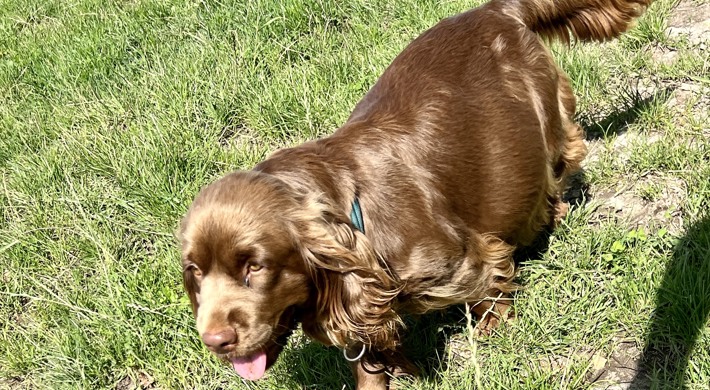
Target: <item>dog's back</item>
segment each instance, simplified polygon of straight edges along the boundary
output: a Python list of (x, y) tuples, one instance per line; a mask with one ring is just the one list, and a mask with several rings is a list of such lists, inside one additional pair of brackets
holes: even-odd
[[(575, 100), (566, 77), (555, 64), (540, 37), (569, 40), (570, 34), (581, 40), (607, 40), (626, 30), (633, 19), (641, 13), (648, 1), (596, 0), (495, 0), (480, 7), (444, 20), (418, 37), (398, 56), (352, 113), (348, 123), (339, 131), (380, 161), (372, 161), (371, 169), (381, 171), (381, 177), (396, 177), (411, 181), (411, 188), (423, 198), (429, 198), (437, 213), (450, 213), (481, 232), (499, 232), (505, 239), (518, 243), (529, 243), (541, 226), (550, 222), (549, 204), (557, 202), (566, 177), (578, 168), (586, 153), (582, 131), (574, 122)], [(424, 178), (417, 172), (426, 172), (430, 175)], [(439, 193), (430, 193), (433, 186)]]

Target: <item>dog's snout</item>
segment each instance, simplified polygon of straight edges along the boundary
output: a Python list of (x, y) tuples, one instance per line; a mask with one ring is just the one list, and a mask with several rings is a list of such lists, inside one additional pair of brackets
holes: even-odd
[(202, 336), (202, 340), (209, 349), (217, 353), (225, 353), (229, 352), (235, 348), (237, 341), (237, 335), (235, 330), (226, 328), (228, 329), (220, 329), (213, 332), (205, 332)]

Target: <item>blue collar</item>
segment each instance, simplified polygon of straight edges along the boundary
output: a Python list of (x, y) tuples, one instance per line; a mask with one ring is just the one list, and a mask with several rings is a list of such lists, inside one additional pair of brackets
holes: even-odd
[(365, 232), (364, 226), (364, 222), (362, 214), (361, 206), (360, 205), (359, 198), (356, 196), (352, 203), (352, 208), (350, 216), (352, 223), (356, 229), (363, 233)]

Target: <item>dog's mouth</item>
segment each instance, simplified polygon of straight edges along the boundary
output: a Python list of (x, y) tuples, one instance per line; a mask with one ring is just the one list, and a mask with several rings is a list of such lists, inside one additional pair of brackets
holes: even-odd
[(254, 381), (262, 378), (267, 370), (274, 364), (285, 346), (289, 337), (293, 332), (296, 322), (293, 309), (288, 309), (281, 317), (278, 323), (274, 328), (274, 333), (266, 343), (262, 343), (260, 348), (254, 351), (244, 355), (238, 356), (231, 354), (221, 356), (230, 362), (239, 376), (250, 381)]

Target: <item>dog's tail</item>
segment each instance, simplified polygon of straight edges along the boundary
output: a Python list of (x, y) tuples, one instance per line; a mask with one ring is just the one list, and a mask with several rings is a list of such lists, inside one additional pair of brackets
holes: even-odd
[(616, 37), (627, 30), (633, 21), (644, 12), (652, 0), (496, 0), (504, 12), (521, 20), (527, 27), (541, 36), (548, 39), (556, 38), (568, 43), (570, 39), (570, 32), (577, 39), (583, 41), (605, 41)]

